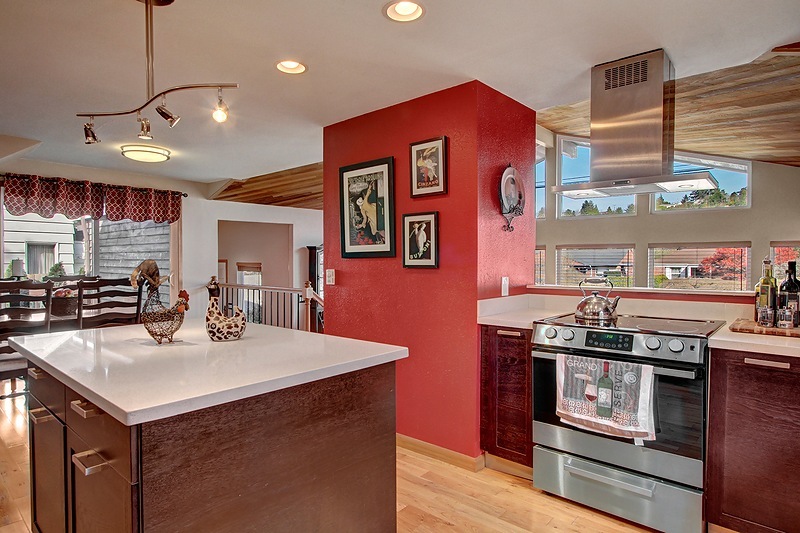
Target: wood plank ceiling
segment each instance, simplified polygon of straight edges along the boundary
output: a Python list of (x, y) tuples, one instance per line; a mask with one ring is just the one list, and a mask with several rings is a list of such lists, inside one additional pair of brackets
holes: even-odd
[[(796, 166), (800, 166), (800, 59), (797, 43), (781, 47), (751, 63), (676, 80), (675, 125), (675, 150), (685, 151)], [(537, 113), (537, 123), (556, 133), (585, 137), (590, 137), (590, 115), (589, 100), (573, 104), (548, 108)]]
[(314, 209), (323, 210), (323, 164), (320, 162), (273, 173), (254, 177), (244, 180), (231, 180), (218, 191), (212, 195), (212, 199), (289, 207)]

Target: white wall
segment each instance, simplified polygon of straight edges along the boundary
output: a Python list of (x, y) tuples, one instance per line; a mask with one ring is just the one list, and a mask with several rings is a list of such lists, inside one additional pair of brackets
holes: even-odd
[[(266, 222), (277, 224), (290, 224), (292, 228), (292, 286), (302, 287), (307, 276), (308, 255), (306, 246), (313, 246), (321, 244), (323, 239), (322, 211), (209, 200), (195, 197), (184, 198), (182, 223), (183, 231), (183, 283), (190, 296), (190, 301), (198, 304), (190, 307), (190, 316), (204, 316), (207, 297), (205, 286), (212, 275), (216, 275), (218, 255), (218, 221)], [(229, 268), (236, 266), (229, 264)]]
[(261, 284), (266, 286), (281, 287), (293, 287), (292, 270), (293, 248), (292, 239), (293, 225), (258, 222), (246, 222), (218, 221), (218, 258), (227, 260), (228, 268), (228, 283), (237, 283), (237, 262), (253, 262), (261, 264)]

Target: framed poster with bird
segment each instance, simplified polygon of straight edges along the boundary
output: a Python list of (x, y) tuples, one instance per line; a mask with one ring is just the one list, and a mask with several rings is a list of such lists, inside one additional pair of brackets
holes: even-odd
[(341, 244), (342, 258), (395, 257), (393, 168), (393, 158), (389, 157), (340, 168)]
[(430, 195), (447, 193), (448, 189), (447, 154), (447, 137), (444, 136), (410, 144), (411, 198)]
[(403, 214), (403, 268), (438, 268), (439, 259), (438, 232), (439, 227), (438, 220), (438, 211), (432, 212), (408, 214)]

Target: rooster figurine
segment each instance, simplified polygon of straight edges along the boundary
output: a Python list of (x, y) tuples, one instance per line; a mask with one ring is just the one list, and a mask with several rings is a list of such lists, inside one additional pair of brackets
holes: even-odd
[(135, 288), (141, 283), (146, 283), (148, 295), (142, 309), (141, 318), (146, 330), (159, 345), (166, 339), (169, 343), (173, 343), (173, 336), (183, 323), (185, 311), (189, 309), (189, 296), (186, 290), (180, 290), (176, 303), (170, 308), (166, 308), (160, 300), (159, 287), (168, 277), (161, 277), (155, 261), (151, 260), (145, 260), (135, 269), (131, 276), (131, 283)]
[(223, 341), (238, 340), (243, 336), (246, 326), (246, 317), (242, 310), (236, 306), (233, 307), (233, 315), (229, 317), (222, 312), (219, 307), (220, 288), (215, 276), (212, 276), (211, 280), (207, 286), (209, 297), (209, 303), (206, 315), (206, 330), (208, 335), (212, 341)]

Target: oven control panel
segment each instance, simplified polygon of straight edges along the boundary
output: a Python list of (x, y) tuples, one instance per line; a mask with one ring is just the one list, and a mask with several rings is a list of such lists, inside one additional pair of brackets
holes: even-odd
[(707, 339), (686, 336), (662, 335), (640, 332), (623, 332), (605, 328), (565, 327), (551, 324), (535, 323), (532, 343), (540, 345), (633, 355), (639, 357), (698, 364), (704, 362), (704, 352), (707, 345)]

